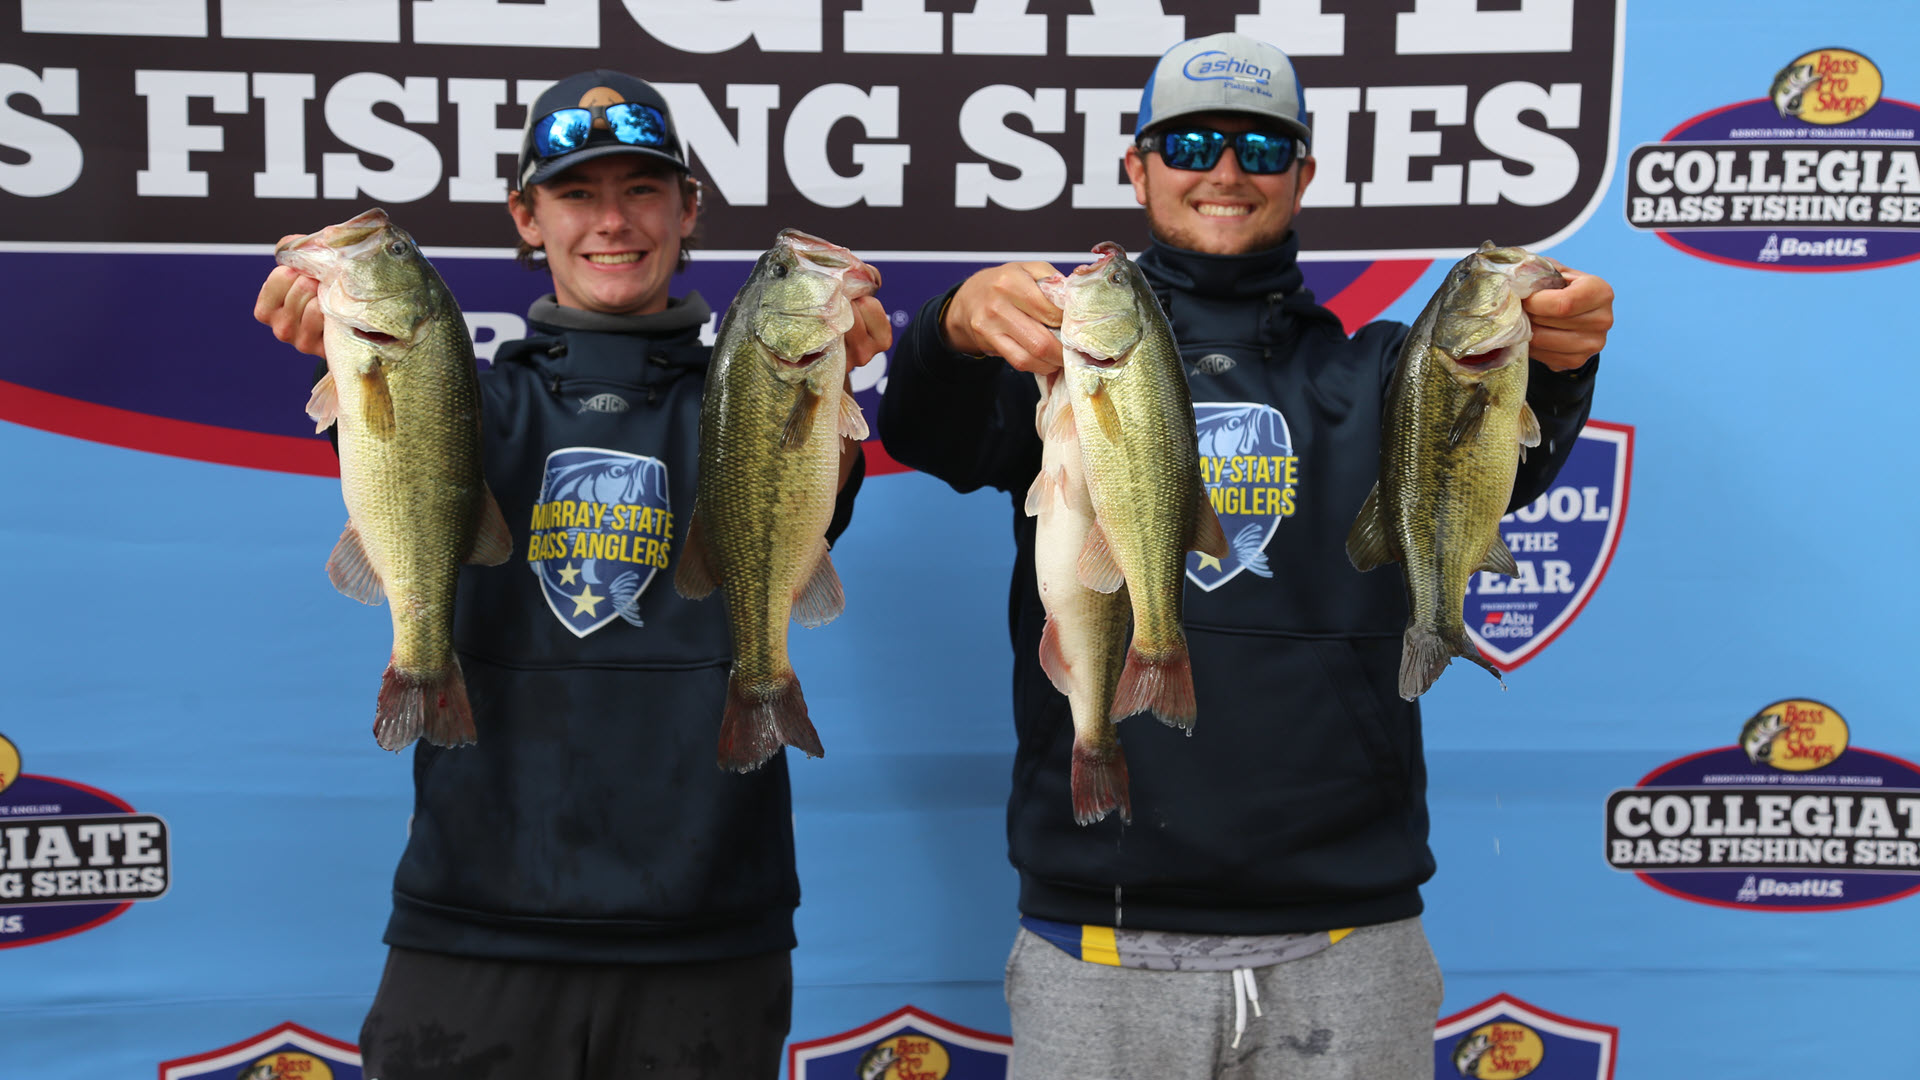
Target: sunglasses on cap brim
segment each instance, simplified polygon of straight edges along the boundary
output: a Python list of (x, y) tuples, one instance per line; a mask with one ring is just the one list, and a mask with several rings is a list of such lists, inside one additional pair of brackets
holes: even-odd
[(651, 106), (635, 103), (618, 103), (606, 106), (574, 107), (557, 110), (537, 120), (532, 127), (532, 146), (538, 157), (550, 159), (582, 148), (589, 144), (597, 119), (602, 119), (614, 139), (625, 145), (648, 148), (663, 148), (667, 141), (667, 124), (660, 111)]
[(1300, 141), (1288, 134), (1256, 131), (1228, 133), (1206, 128), (1194, 127), (1169, 130), (1141, 140), (1142, 150), (1158, 151), (1169, 167), (1186, 171), (1208, 171), (1216, 166), (1228, 145), (1232, 146), (1240, 168), (1249, 174), (1276, 174), (1286, 171), (1295, 161)]

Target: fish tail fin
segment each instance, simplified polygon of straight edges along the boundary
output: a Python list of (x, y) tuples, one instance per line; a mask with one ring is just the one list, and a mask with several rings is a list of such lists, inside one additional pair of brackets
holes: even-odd
[(374, 731), (377, 743), (386, 750), (399, 751), (422, 737), (432, 744), (449, 748), (476, 742), (476, 727), (458, 659), (450, 656), (448, 665), (436, 672), (407, 671), (390, 664), (384, 673), (377, 701)]
[(790, 671), (759, 687), (743, 684), (737, 673), (730, 677), (718, 748), (717, 763), (721, 768), (744, 773), (760, 767), (784, 746), (793, 746), (814, 758), (825, 754), (808, 712), (797, 677)]
[(1115, 739), (1105, 746), (1096, 746), (1076, 733), (1072, 749), (1071, 788), (1075, 822), (1083, 826), (1102, 820), (1108, 813), (1117, 809), (1123, 822), (1131, 823), (1129, 776), (1123, 751)]
[(1490, 672), (1505, 687), (1504, 681), (1496, 667), (1482, 656), (1461, 628), (1444, 631), (1417, 623), (1409, 626), (1405, 634), (1399, 681), (1399, 694), (1404, 700), (1413, 701), (1423, 694), (1437, 679), (1454, 656), (1464, 658)]
[(1130, 646), (1115, 694), (1111, 718), (1119, 719), (1149, 710), (1165, 724), (1191, 732), (1195, 724), (1196, 712), (1190, 657), (1182, 641), (1164, 656), (1151, 658), (1141, 653), (1136, 646)]

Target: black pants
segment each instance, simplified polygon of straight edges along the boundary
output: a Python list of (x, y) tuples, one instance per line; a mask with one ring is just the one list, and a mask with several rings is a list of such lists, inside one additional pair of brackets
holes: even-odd
[(785, 951), (720, 962), (661, 965), (584, 965), (476, 959), (392, 948), (373, 1004), (359, 1036), (366, 1080), (610, 1080), (643, 1077), (665, 1080), (779, 1080), (783, 1045), (790, 1025), (792, 989), (790, 954)]

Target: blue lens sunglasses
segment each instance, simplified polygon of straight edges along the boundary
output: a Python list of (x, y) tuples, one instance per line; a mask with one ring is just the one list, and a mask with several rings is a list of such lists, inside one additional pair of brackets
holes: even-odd
[(667, 126), (662, 114), (651, 106), (635, 103), (619, 103), (611, 105), (560, 109), (539, 119), (532, 127), (532, 143), (535, 151), (541, 158), (551, 158), (588, 146), (596, 118), (604, 119), (614, 138), (625, 145), (655, 148), (664, 146), (667, 140)]
[(1186, 128), (1167, 131), (1154, 138), (1142, 139), (1142, 150), (1158, 150), (1169, 167), (1186, 171), (1208, 171), (1216, 166), (1227, 146), (1231, 143), (1241, 170), (1251, 174), (1275, 174), (1285, 172), (1295, 161), (1297, 140), (1289, 135), (1255, 131), (1227, 133), (1205, 128)]

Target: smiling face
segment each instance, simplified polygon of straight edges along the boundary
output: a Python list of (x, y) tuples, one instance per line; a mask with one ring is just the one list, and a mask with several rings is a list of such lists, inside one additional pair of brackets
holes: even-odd
[[(1300, 209), (1300, 200), (1316, 169), (1312, 157), (1302, 158), (1283, 174), (1257, 175), (1243, 171), (1230, 145), (1213, 168), (1205, 172), (1171, 169), (1158, 152), (1142, 154), (1136, 145), (1127, 149), (1125, 165), (1138, 202), (1146, 208), (1152, 233), (1164, 243), (1198, 252), (1229, 255), (1274, 248), (1281, 243)], [(1182, 117), (1177, 124), (1211, 128), (1231, 134), (1259, 128), (1259, 120), (1246, 114), (1219, 112)]]
[(679, 173), (671, 166), (640, 155), (622, 153), (589, 160), (528, 191), (510, 193), (507, 207), (524, 242), (544, 250), (559, 305), (607, 314), (628, 315), (656, 313), (667, 307), (669, 281), (677, 266), (682, 241), (694, 231), (698, 208), (694, 201), (683, 197)]

